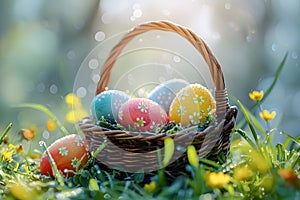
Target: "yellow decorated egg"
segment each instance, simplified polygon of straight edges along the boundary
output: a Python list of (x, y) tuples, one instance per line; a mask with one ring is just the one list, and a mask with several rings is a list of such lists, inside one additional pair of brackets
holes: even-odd
[(205, 87), (199, 84), (192, 84), (187, 86), (178, 92), (175, 97), (171, 104), (169, 111), (169, 119), (174, 122), (183, 126), (194, 125), (198, 124), (201, 122), (205, 122), (207, 117), (209, 113), (213, 113), (215, 111), (216, 105), (215, 101), (209, 90)]

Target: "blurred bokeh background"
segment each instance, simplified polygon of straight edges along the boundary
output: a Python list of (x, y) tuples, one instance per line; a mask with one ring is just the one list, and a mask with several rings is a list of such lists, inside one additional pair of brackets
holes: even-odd
[[(279, 129), (293, 135), (299, 135), (300, 107), (299, 61), (300, 47), (300, 0), (254, 0), (250, 1), (234, 0), (119, 0), (90, 0), (86, 1), (76, 0), (2, 0), (0, 5), (0, 130), (4, 129), (9, 122), (13, 122), (13, 133), (34, 123), (42, 130), (45, 126), (46, 116), (34, 110), (11, 108), (11, 105), (25, 102), (38, 103), (45, 105), (50, 109), (63, 121), (65, 113), (64, 106), (64, 98), (68, 93), (73, 92), (83, 99), (87, 99), (84, 105), (88, 111), (88, 101), (93, 95), (98, 76), (85, 75), (91, 73), (85, 70), (99, 71), (106, 55), (123, 33), (140, 23), (155, 20), (169, 20), (188, 27), (205, 40), (218, 59), (223, 69), (226, 81), (226, 85), (233, 103), (233, 99), (240, 99), (247, 107), (253, 105), (247, 94), (253, 90), (267, 89), (274, 77), (277, 68), (287, 51), (289, 52), (286, 64), (273, 91), (267, 100), (263, 103), (264, 108), (277, 111), (277, 117), (272, 123), (273, 127), (282, 119)], [(151, 48), (143, 56), (140, 50), (118, 62), (118, 66), (128, 67), (141, 65), (142, 61), (153, 63), (152, 58), (148, 61), (149, 55), (156, 58), (157, 63), (162, 62), (168, 66), (179, 65), (187, 70), (185, 59), (197, 66), (198, 56), (194, 49), (182, 40), (174, 35), (168, 35), (164, 33), (154, 33), (139, 37), (131, 46), (138, 48), (142, 46), (153, 46), (162, 49), (171, 49), (162, 58), (158, 55), (160, 51)], [(134, 82), (138, 75), (130, 73), (125, 79)], [(95, 85), (86, 85), (85, 79), (91, 80)], [(196, 81), (191, 69), (191, 82)], [(122, 71), (116, 70), (118, 75), (122, 76)], [(199, 67), (205, 68), (204, 62)], [(205, 80), (209, 74), (203, 75)], [(167, 77), (162, 76), (160, 81)], [(279, 142), (281, 136), (277, 136)], [(189, 78), (188, 74), (184, 76)]]

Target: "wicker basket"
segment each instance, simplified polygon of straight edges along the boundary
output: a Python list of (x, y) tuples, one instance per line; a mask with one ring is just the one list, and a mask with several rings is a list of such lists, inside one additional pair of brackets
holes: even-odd
[(173, 174), (177, 174), (182, 170), (184, 170), (185, 166), (188, 162), (186, 151), (186, 147), (190, 144), (194, 145), (200, 157), (217, 160), (217, 156), (222, 153), (227, 156), (230, 144), (230, 135), (235, 125), (235, 121), (237, 113), (236, 107), (230, 107), (229, 104), (222, 70), (217, 60), (203, 40), (190, 30), (179, 25), (166, 21), (159, 21), (157, 22), (150, 22), (139, 25), (129, 31), (111, 51), (100, 74), (100, 79), (97, 86), (96, 94), (101, 93), (107, 87), (112, 69), (118, 57), (126, 45), (136, 36), (151, 30), (171, 31), (176, 33), (185, 38), (197, 49), (204, 59), (209, 68), (215, 88), (216, 112), (217, 125), (210, 126), (201, 132), (184, 130), (180, 132), (170, 135), (163, 133), (158, 134), (146, 132), (132, 132), (124, 130), (110, 130), (106, 128), (95, 125), (92, 119), (88, 118), (82, 119), (79, 125), (90, 145), (90, 151), (95, 151), (106, 139), (107, 145), (96, 157), (97, 163), (106, 168), (111, 169), (113, 168), (122, 171), (135, 173), (136, 172), (146, 172), (155, 171), (162, 167), (160, 161), (164, 159), (164, 140), (167, 138), (172, 138), (176, 147), (173, 155), (166, 170)]

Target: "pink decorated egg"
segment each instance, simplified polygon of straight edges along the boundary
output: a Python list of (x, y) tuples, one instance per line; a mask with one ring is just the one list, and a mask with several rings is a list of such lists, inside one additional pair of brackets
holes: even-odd
[(164, 125), (168, 122), (168, 117), (164, 109), (154, 101), (144, 98), (134, 98), (129, 100), (120, 107), (118, 118), (119, 116), (119, 123), (124, 127), (139, 131), (146, 132), (148, 131), (153, 132), (157, 129), (156, 128), (160, 127)]

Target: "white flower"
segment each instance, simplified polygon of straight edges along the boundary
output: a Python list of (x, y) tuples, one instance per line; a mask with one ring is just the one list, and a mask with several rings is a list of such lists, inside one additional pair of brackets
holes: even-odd
[(156, 127), (156, 125), (155, 121), (152, 121), (150, 128), (152, 130), (154, 130)]
[(191, 124), (196, 124), (200, 123), (200, 121), (202, 117), (202, 116), (199, 115), (201, 114), (194, 112), (193, 115), (189, 115), (189, 117)]
[(197, 93), (193, 99), (194, 103), (196, 104), (200, 104), (200, 105), (204, 102), (203, 97), (204, 96), (198, 96)]
[(59, 148), (59, 154), (62, 156), (67, 156), (68, 155), (68, 151), (66, 147), (63, 147)]
[(122, 104), (122, 101), (121, 100), (117, 100), (114, 102), (114, 106), (117, 111), (121, 106)]
[(123, 120), (123, 111), (120, 111), (118, 114), (119, 119), (122, 120)]
[(71, 164), (73, 168), (77, 169), (79, 166), (79, 160), (75, 157), (76, 158), (72, 159)]
[(83, 146), (84, 144), (82, 138), (79, 136), (77, 136), (74, 141), (76, 144), (77, 142), (77, 146)]
[(190, 95), (186, 92), (182, 93), (179, 97), (179, 101), (181, 101), (186, 100), (184, 99)]
[(139, 127), (143, 127), (146, 122), (147, 121), (144, 121), (143, 117), (139, 118), (138, 116), (136, 119), (136, 126)]
[(178, 116), (183, 116), (186, 112), (186, 110), (184, 106), (180, 106), (178, 110), (177, 111)]
[(145, 102), (140, 102), (138, 106), (138, 110), (139, 108), (141, 112), (147, 112), (148, 107), (146, 107), (148, 106), (143, 103)]

